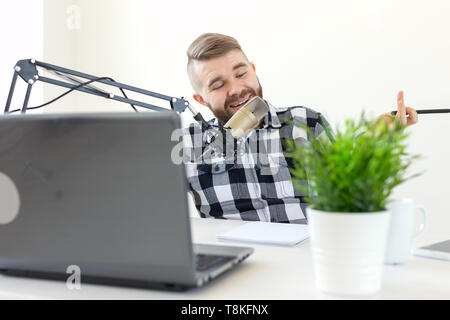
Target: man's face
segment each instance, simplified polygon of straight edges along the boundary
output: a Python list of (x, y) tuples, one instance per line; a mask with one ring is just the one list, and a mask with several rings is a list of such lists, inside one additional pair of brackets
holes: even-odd
[(199, 93), (194, 95), (194, 99), (198, 102), (208, 107), (223, 125), (232, 117), (250, 98), (256, 96), (262, 97), (262, 88), (256, 75), (254, 65), (249, 62), (241, 50), (233, 50), (222, 56), (205, 61), (195, 61), (194, 69), (200, 84)]

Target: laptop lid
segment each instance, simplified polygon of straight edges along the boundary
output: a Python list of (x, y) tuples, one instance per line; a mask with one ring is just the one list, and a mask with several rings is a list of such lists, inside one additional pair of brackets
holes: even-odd
[(141, 280), (152, 280), (189, 285), (196, 285), (187, 199), (187, 187), (183, 165), (175, 165), (171, 160), (172, 149), (180, 141), (170, 141), (174, 129), (180, 128), (180, 117), (173, 112), (161, 113), (26, 115), (0, 117), (0, 193), (7, 209), (0, 220), (0, 270), (23, 270), (65, 274), (68, 267), (74, 265), (79, 267), (82, 275)]

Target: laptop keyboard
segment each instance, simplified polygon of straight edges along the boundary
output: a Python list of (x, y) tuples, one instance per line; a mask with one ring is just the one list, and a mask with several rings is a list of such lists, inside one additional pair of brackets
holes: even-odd
[(215, 255), (197, 254), (196, 257), (196, 270), (199, 271), (204, 271), (215, 267), (221, 265), (234, 259), (236, 257), (230, 256), (221, 256)]

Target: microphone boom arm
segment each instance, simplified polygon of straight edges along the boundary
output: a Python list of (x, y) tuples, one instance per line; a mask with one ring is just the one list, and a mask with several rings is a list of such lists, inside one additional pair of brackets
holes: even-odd
[[(21, 111), (21, 113), (26, 113), (28, 103), (32, 87), (35, 82), (40, 81), (58, 86), (76, 90), (129, 104), (138, 106), (156, 111), (167, 111), (168, 109), (160, 107), (140, 101), (135, 100), (109, 93), (92, 85), (83, 86), (81, 81), (71, 76), (98, 82), (121, 89), (124, 89), (160, 99), (170, 102), (171, 109), (176, 112), (181, 113), (187, 108), (193, 113), (194, 119), (201, 123), (203, 128), (207, 128), (210, 126), (188, 101), (184, 97), (178, 98), (165, 95), (117, 82), (109, 78), (104, 77), (100, 78), (95, 76), (61, 67), (31, 59), (24, 59), (17, 62), (14, 68), (14, 73), (7, 100), (3, 114), (10, 114), (9, 110), (16, 84), (17, 77), (20, 76), (28, 85)], [(55, 74), (68, 82), (58, 80), (38, 75), (37, 66)]]

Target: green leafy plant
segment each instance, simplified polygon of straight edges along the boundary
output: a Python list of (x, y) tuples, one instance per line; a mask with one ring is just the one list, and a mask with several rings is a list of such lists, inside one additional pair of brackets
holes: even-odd
[(408, 136), (400, 122), (394, 119), (388, 124), (381, 119), (374, 121), (367, 121), (363, 112), (358, 122), (347, 119), (343, 130), (337, 129), (333, 135), (329, 127), (325, 128), (330, 139), (315, 136), (305, 124), (292, 123), (307, 130), (309, 138), (307, 142), (299, 143), (292, 140), (286, 140), (288, 149), (287, 156), (292, 158), (294, 166), (291, 170), (294, 186), (303, 193), (314, 209), (333, 212), (372, 212), (385, 210), (388, 199), (394, 187), (420, 174), (416, 174), (406, 178), (406, 171), (417, 155), (411, 156), (406, 153), (406, 140)]

